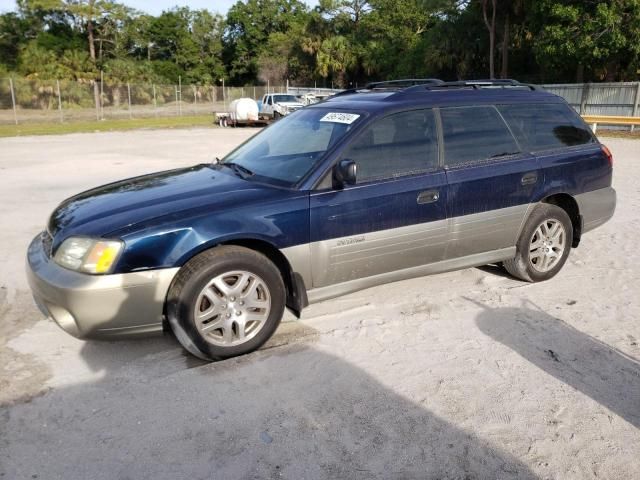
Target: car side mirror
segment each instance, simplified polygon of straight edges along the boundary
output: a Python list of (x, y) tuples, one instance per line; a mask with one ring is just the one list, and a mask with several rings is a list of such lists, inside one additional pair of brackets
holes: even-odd
[(356, 183), (357, 171), (357, 167), (356, 163), (351, 160), (347, 159), (343, 159), (336, 164), (334, 168), (333, 174), (335, 185), (340, 188), (344, 187), (346, 185), (353, 185)]

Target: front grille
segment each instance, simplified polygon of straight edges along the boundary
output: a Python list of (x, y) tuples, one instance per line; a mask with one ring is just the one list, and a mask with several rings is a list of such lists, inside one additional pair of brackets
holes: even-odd
[(52, 243), (53, 239), (51, 235), (46, 231), (42, 231), (41, 237), (43, 248), (48, 258), (51, 257)]

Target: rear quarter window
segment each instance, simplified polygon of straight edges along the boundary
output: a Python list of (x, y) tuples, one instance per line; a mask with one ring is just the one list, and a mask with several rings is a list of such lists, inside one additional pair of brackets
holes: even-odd
[(494, 159), (518, 153), (520, 150), (507, 126), (498, 111), (493, 106), (446, 107), (440, 110), (442, 124), (446, 166), (464, 165), (489, 159)]
[(595, 139), (590, 129), (570, 106), (565, 104), (514, 104), (512, 105), (501, 105), (497, 107), (511, 128), (523, 148), (532, 152), (593, 143)]

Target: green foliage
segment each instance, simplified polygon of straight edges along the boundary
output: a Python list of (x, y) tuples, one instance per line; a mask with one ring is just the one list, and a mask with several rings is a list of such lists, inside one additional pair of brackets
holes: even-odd
[(640, 53), (640, 0), (614, 0), (603, 2), (566, 1), (561, 3), (544, 0), (535, 4), (535, 11), (540, 30), (534, 48), (538, 61), (544, 68), (565, 71), (570, 67), (588, 70), (592, 78), (614, 80), (627, 77), (625, 71), (637, 66)]
[[(253, 81), (258, 77), (259, 69), (258, 61), (261, 55), (266, 52), (271, 55), (271, 61), (275, 60), (273, 53), (268, 51), (268, 44), (270, 36), (277, 33), (287, 34), (293, 31), (300, 32), (308, 17), (308, 10), (305, 4), (298, 0), (249, 0), (245, 2), (239, 1), (228, 11), (226, 22), (225, 40), (226, 44), (225, 55), (225, 62), (228, 66), (229, 74), (233, 81), (240, 84)], [(281, 64), (288, 63), (286, 58), (281, 56), (279, 60)]]
[[(224, 77), (228, 86), (261, 83), (331, 84), (347, 87), (373, 80), (404, 77), (437, 77), (446, 79), (488, 77), (490, 60), (493, 56), (496, 74), (540, 82), (619, 80), (637, 80), (640, 66), (640, 0), (496, 0), (495, 26), (484, 21), (485, 8), (492, 14), (493, 0), (321, 0), (313, 10), (300, 0), (238, 0), (224, 17), (206, 11), (177, 7), (154, 16), (138, 12), (114, 0), (17, 0), (17, 11), (0, 14), (0, 77), (10, 73), (31, 80), (61, 79), (78, 82), (82, 86), (76, 95), (78, 103), (95, 102), (98, 92), (91, 87), (103, 72), (109, 84), (135, 83), (219, 85)], [(22, 99), (29, 104), (46, 103), (46, 92)], [(115, 92), (106, 100), (116, 104), (121, 93)], [(171, 91), (158, 101), (171, 101)], [(490, 53), (490, 37), (494, 46)]]
[(87, 53), (80, 50), (64, 50), (60, 56), (55, 51), (40, 47), (37, 40), (30, 42), (23, 48), (18, 57), (18, 70), (21, 74), (30, 79), (42, 79), (46, 80), (50, 79), (89, 80), (95, 78), (97, 72), (94, 65), (90, 61)]
[(346, 86), (346, 72), (354, 65), (356, 58), (353, 52), (353, 48), (349, 43), (346, 37), (342, 36), (333, 36), (322, 41), (317, 53), (317, 73), (326, 79), (331, 74), (332, 77), (337, 77), (341, 86)]

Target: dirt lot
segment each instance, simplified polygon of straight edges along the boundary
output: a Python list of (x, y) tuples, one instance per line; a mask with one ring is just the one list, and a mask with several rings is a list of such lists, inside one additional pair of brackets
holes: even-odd
[(512, 279), (493, 268), (472, 269), (381, 286), (310, 307), (299, 322), (289, 318), (265, 349), (245, 357), (207, 365), (184, 354), (170, 335), (125, 342), (79, 342), (41, 316), (31, 301), (22, 267), (28, 240), (42, 229), (49, 212), (64, 198), (83, 189), (123, 177), (205, 161), (228, 150), (255, 131), (229, 130), (149, 131), (0, 140), (0, 461), (0, 479), (72, 479), (399, 478), (472, 478), (640, 479), (640, 254), (636, 245), (640, 228), (640, 142), (632, 140), (606, 139), (615, 156), (615, 185), (620, 203), (614, 220), (585, 237), (559, 276), (544, 284), (528, 285)]

